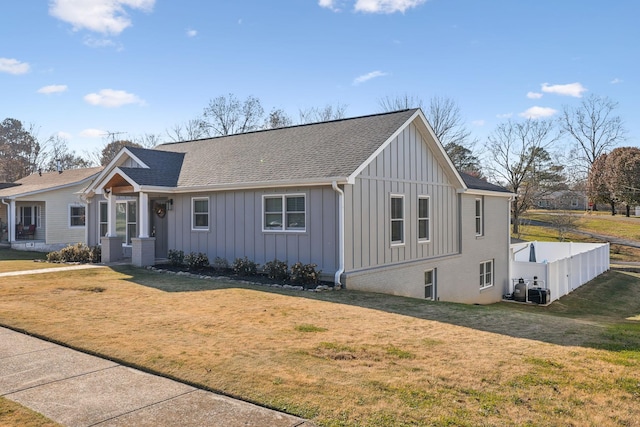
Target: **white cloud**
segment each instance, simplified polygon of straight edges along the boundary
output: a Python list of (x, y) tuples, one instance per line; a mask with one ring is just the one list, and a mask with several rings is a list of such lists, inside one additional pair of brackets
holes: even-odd
[[(418, 6), (429, 0), (355, 0), (354, 9), (356, 12), (371, 13), (380, 13), (389, 14), (397, 12), (403, 13), (407, 10)], [(339, 12), (343, 10), (342, 5), (348, 1), (346, 0), (318, 0), (318, 5), (321, 7), (326, 8), (335, 12)]]
[(530, 119), (536, 119), (548, 117), (552, 116), (558, 111), (552, 108), (544, 107), (534, 106), (519, 114), (519, 116), (524, 117)]
[(45, 94), (49, 94), (60, 93), (64, 92), (68, 89), (67, 85), (48, 85), (38, 89), (37, 93)]
[(56, 133), (56, 136), (60, 139), (67, 140), (67, 141), (71, 139), (72, 137), (72, 135), (70, 133), (62, 131), (60, 131)]
[(0, 72), (4, 72), (17, 75), (22, 74), (29, 72), (30, 68), (28, 63), (21, 62), (15, 59), (4, 58), (0, 58)]
[(101, 138), (108, 134), (106, 131), (97, 129), (93, 129), (89, 129), (82, 130), (79, 135), (82, 137), (93, 138)]
[(111, 108), (118, 107), (129, 104), (134, 104), (145, 105), (145, 102), (137, 96), (120, 90), (107, 89), (103, 89), (96, 93), (87, 94), (84, 98), (86, 102), (92, 105), (101, 106)]
[(107, 34), (120, 34), (123, 30), (132, 25), (131, 21), (124, 7), (150, 12), (155, 4), (155, 0), (51, 0), (49, 4), (49, 13), (54, 17), (71, 24), (74, 31), (85, 29), (96, 32)]
[(353, 80), (353, 85), (358, 85), (362, 83), (366, 82), (372, 79), (385, 76), (389, 74), (388, 73), (376, 70), (372, 72), (359, 76)]
[(94, 48), (101, 48), (117, 46), (116, 45), (113, 40), (104, 38), (98, 39), (91, 37), (85, 37), (82, 43), (89, 47)]
[(192, 29), (188, 29), (186, 32), (187, 37), (191, 37), (190, 38), (197, 36), (198, 33), (197, 30)]
[(408, 9), (414, 8), (426, 2), (428, 0), (357, 0), (355, 6), (355, 11), (367, 13), (384, 13), (389, 14), (397, 12), (401, 12), (403, 13)]
[(583, 92), (587, 91), (587, 89), (583, 87), (581, 83), (577, 82), (575, 83), (560, 85), (550, 85), (547, 83), (543, 83), (541, 86), (541, 90), (546, 93), (552, 93), (560, 95), (570, 96), (575, 97), (582, 97)]
[(543, 97), (543, 95), (542, 93), (532, 92), (528, 92), (526, 96), (531, 99), (539, 99)]
[(513, 113), (511, 112), (508, 113), (498, 114), (495, 116), (499, 119), (507, 119), (512, 117), (513, 115)]
[(479, 119), (481, 120), (474, 120), (470, 123), (475, 126), (484, 126), (485, 124), (485, 120)]
[(614, 78), (610, 83), (611, 84), (618, 84), (623, 82), (623, 80), (618, 78)]

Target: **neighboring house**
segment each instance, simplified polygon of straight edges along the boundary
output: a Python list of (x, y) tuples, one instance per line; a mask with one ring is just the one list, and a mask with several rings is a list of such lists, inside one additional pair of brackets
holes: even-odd
[(136, 266), (153, 264), (157, 258), (166, 258), (169, 249), (206, 253), (211, 261), (218, 257), (231, 261), (244, 256), (260, 264), (277, 259), (291, 263), (315, 263), (325, 278), (349, 288), (422, 298), (473, 303), (498, 302), (509, 288), (509, 212), (511, 192), (456, 171), (420, 109), (411, 110), (185, 142), (164, 144), (152, 149), (124, 147), (84, 193), (88, 203), (89, 244), (102, 243), (103, 261), (114, 261), (129, 255)]
[(68, 245), (86, 241), (85, 213), (86, 205), (80, 196), (88, 184), (103, 168), (72, 169), (58, 172), (35, 173), (17, 181), (10, 186), (0, 189), (0, 222), (2, 226), (0, 240), (9, 243), (12, 248), (45, 251), (56, 250)]
[(565, 210), (580, 210), (584, 211), (588, 209), (588, 201), (584, 191), (568, 190), (559, 190), (534, 199), (534, 207), (542, 209)]

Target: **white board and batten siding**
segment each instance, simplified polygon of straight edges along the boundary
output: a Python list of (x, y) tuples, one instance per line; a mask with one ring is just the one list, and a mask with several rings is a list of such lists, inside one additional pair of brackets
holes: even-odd
[[(172, 211), (168, 212), (168, 245), (169, 249), (206, 253), (212, 264), (216, 257), (224, 258), (231, 263), (237, 258), (245, 257), (263, 266), (267, 262), (275, 260), (286, 261), (291, 265), (297, 262), (317, 264), (317, 269), (324, 273), (329, 281), (337, 269), (338, 255), (336, 246), (338, 232), (337, 193), (329, 186), (296, 188), (225, 191), (182, 194), (173, 195), (174, 204)], [(305, 194), (306, 226), (304, 231), (263, 230), (263, 196), (285, 194)], [(192, 222), (192, 198), (204, 198), (209, 199), (209, 230), (193, 230), (191, 226)]]

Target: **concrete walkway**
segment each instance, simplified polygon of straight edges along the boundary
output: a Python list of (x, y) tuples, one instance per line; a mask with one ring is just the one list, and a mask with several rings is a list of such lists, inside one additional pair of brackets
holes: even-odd
[(73, 427), (102, 426), (222, 426), (229, 427), (240, 426), (273, 427), (314, 426), (309, 422), (296, 417), (212, 393), (178, 382), (123, 366), (117, 363), (80, 352), (4, 328), (0, 327), (0, 395), (31, 409), (62, 425)]
[(55, 267), (38, 269), (17, 271), (7, 272), (0, 273), (0, 277), (18, 276), (22, 275), (39, 274), (68, 271), (71, 270), (78, 270), (85, 269), (102, 268), (106, 266), (102, 264), (78, 264), (76, 265), (68, 265), (59, 267)]

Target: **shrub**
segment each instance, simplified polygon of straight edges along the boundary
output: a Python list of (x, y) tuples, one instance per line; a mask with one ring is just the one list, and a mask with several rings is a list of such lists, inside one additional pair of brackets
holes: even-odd
[(230, 269), (230, 265), (227, 259), (226, 258), (216, 257), (214, 260), (213, 265), (214, 269), (218, 271), (227, 271)]
[(86, 263), (91, 263), (94, 259), (94, 250), (82, 243), (77, 243), (79, 244), (67, 246), (56, 252), (51, 252), (47, 254), (47, 260), (50, 262), (63, 262)]
[(301, 262), (297, 262), (291, 266), (291, 282), (304, 285), (317, 284), (319, 277), (320, 271), (316, 270), (317, 264), (302, 264)]
[(257, 270), (258, 264), (250, 260), (246, 256), (243, 258), (236, 258), (232, 265), (232, 268), (235, 274), (242, 276), (252, 276), (257, 274)]
[(208, 257), (206, 254), (200, 252), (196, 253), (192, 252), (185, 256), (184, 257), (184, 262), (188, 267), (189, 269), (194, 270), (200, 270), (206, 268), (210, 265)]
[(289, 278), (288, 266), (286, 261), (280, 261), (276, 259), (266, 263), (264, 269), (270, 279), (279, 280), (285, 280)]
[(179, 267), (184, 265), (184, 252), (181, 250), (169, 250), (168, 252), (168, 256), (169, 264), (173, 266)]
[(53, 251), (55, 252), (51, 252), (47, 253), (46, 258), (48, 262), (53, 263), (58, 263), (63, 262), (62, 259), (61, 255), (59, 251)]
[(101, 261), (101, 247), (100, 245), (96, 245), (91, 248), (91, 262), (94, 263), (100, 263)]

